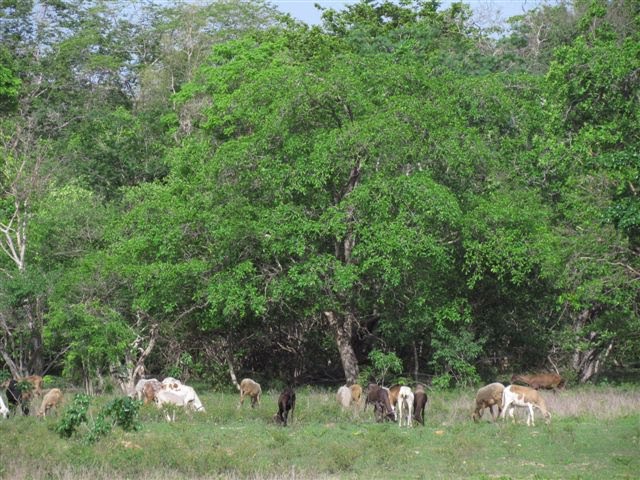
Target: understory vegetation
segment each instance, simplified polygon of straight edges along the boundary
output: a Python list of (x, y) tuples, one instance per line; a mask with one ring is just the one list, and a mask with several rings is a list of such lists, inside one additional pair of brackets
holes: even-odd
[[(299, 390), (297, 406), (290, 427), (278, 427), (271, 419), (276, 410), (277, 392), (265, 392), (261, 408), (252, 409), (247, 405), (238, 410), (238, 393), (203, 392), (200, 396), (206, 408), (206, 413), (177, 412), (176, 423), (167, 423), (155, 406), (143, 406), (140, 411), (141, 429), (129, 432), (115, 426), (110, 434), (95, 443), (84, 442), (81, 434), (65, 440), (54, 432), (62, 414), (42, 420), (34, 417), (14, 417), (0, 422), (0, 433), (4, 445), (0, 452), (0, 477), (40, 479), (92, 479), (133, 478), (144, 480), (167, 478), (250, 478), (258, 479), (370, 478), (372, 473), (393, 478), (478, 478), (551, 478), (574, 479), (635, 478), (640, 467), (640, 391), (636, 385), (579, 387), (556, 394), (543, 392), (553, 419), (547, 426), (538, 415), (535, 427), (525, 427), (523, 412), (517, 414), (518, 423), (500, 420), (493, 424), (487, 412), (478, 424), (471, 421), (475, 390), (430, 391), (425, 427), (401, 428), (392, 423), (376, 424), (370, 405), (366, 412), (343, 411), (337, 404), (334, 391), (307, 388)], [(98, 396), (89, 414), (95, 416), (103, 406), (113, 401), (112, 397)]]

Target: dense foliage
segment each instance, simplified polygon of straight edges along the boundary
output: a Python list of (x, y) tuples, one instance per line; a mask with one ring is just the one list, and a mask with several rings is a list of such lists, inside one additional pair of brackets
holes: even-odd
[(509, 20), (509, 29), (477, 27), (469, 6), (457, 2), (445, 9), (436, 1), (366, 1), (323, 13), (323, 27), (301, 25), (260, 0), (229, 0), (167, 8), (152, 3), (70, 1), (1, 3), (0, 8), (0, 157), (2, 169), (0, 207), (0, 349), (6, 374), (54, 373), (93, 390), (111, 379), (130, 389), (137, 375), (148, 373), (200, 378), (218, 385), (228, 384), (228, 370), (269, 383), (354, 381), (365, 376), (380, 379), (391, 365), (405, 376), (443, 386), (472, 383), (511, 371), (556, 368), (580, 382), (592, 380), (605, 368), (631, 366), (640, 352), (639, 282), (640, 278), (640, 12), (632, 1), (582, 0), (546, 5)]

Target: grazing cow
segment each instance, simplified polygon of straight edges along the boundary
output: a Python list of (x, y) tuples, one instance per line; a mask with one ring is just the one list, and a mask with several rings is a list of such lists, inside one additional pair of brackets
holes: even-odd
[(57, 388), (53, 388), (45, 394), (40, 408), (37, 415), (39, 417), (44, 417), (48, 414), (51, 409), (56, 408), (62, 403), (63, 399), (63, 395), (61, 390)]
[(278, 402), (278, 411), (273, 417), (275, 422), (282, 425), (286, 427), (288, 417), (290, 411), (293, 419), (293, 413), (295, 408), (296, 396), (295, 391), (290, 387), (286, 387), (282, 392), (279, 397)]
[(0, 398), (0, 415), (1, 415), (5, 418), (7, 418), (9, 413), (9, 410), (5, 404), (1, 396)]
[(191, 409), (197, 412), (204, 412), (206, 411), (198, 396), (193, 387), (184, 384), (180, 384), (178, 388), (167, 388), (171, 391), (180, 395), (184, 398), (185, 406), (187, 406)]
[(356, 404), (357, 405), (359, 404), (362, 397), (362, 393), (363, 391), (362, 387), (358, 384), (354, 384), (349, 387), (351, 391), (352, 402)]
[(377, 399), (374, 405), (374, 411), (377, 421), (381, 422), (385, 420), (395, 421), (397, 417), (395, 409), (390, 401), (389, 396), (389, 391), (386, 387), (381, 387), (378, 391), (377, 395)]
[[(187, 404), (185, 396), (180, 394), (175, 391), (171, 389), (162, 389), (157, 392), (154, 400), (158, 408), (162, 409), (164, 405), (170, 405), (174, 406), (187, 407)], [(172, 410), (170, 416), (169, 412), (165, 412), (166, 419), (170, 422), (175, 421), (175, 410)]]
[(142, 395), (143, 405), (147, 405), (155, 401), (156, 395), (158, 391), (162, 389), (162, 385), (159, 381), (156, 385), (152, 382), (148, 382), (143, 385)]
[(396, 409), (397, 413), (399, 426), (402, 427), (404, 422), (405, 426), (411, 427), (413, 417), (412, 412), (414, 401), (414, 395), (409, 386), (402, 386), (399, 390)]
[[(185, 407), (183, 408), (199, 412), (204, 412), (206, 411), (194, 389), (189, 386), (181, 384), (179, 388), (172, 388), (174, 384), (170, 383), (156, 392), (154, 400), (158, 408), (161, 408), (165, 405), (171, 405)], [(175, 421), (175, 411), (173, 411), (171, 417), (167, 412), (166, 417), (168, 421)]]
[(352, 400), (352, 396), (350, 388), (346, 386), (341, 386), (338, 390), (336, 394), (336, 398), (337, 402), (341, 405), (343, 409), (348, 409), (351, 404)]
[(9, 408), (15, 411), (19, 405), (24, 416), (29, 416), (29, 403), (32, 397), (31, 390), (28, 386), (27, 388), (24, 383), (11, 379), (9, 382), (6, 392), (7, 399), (9, 404)]
[(497, 406), (498, 411), (498, 415), (500, 415), (502, 411), (502, 398), (505, 386), (501, 383), (495, 382), (478, 389), (476, 396), (476, 405), (472, 417), (475, 422), (478, 422), (486, 408), (489, 408), (494, 422), (496, 417), (493, 406)]
[(547, 409), (545, 401), (538, 391), (532, 388), (518, 385), (510, 385), (504, 389), (502, 398), (503, 408), (501, 415), (503, 419), (508, 411), (515, 424), (515, 420), (513, 411), (515, 406), (528, 409), (527, 426), (535, 426), (533, 407), (539, 408), (546, 420), (549, 424), (551, 416)]
[(244, 378), (240, 383), (238, 387), (240, 391), (240, 401), (238, 405), (239, 409), (243, 404), (245, 396), (249, 396), (251, 399), (251, 407), (254, 408), (260, 405), (261, 388), (260, 384), (249, 378)]
[(541, 374), (527, 375), (518, 375), (514, 374), (511, 379), (511, 384), (518, 382), (523, 383), (536, 390), (542, 389), (553, 390), (555, 394), (558, 389), (564, 389), (566, 381), (561, 376), (555, 373), (539, 373)]
[(367, 386), (367, 395), (365, 401), (365, 411), (367, 403), (372, 403), (374, 406), (374, 413), (377, 421), (382, 422), (385, 418), (394, 421), (396, 420), (395, 410), (389, 399), (389, 389), (380, 386), (376, 384), (372, 383)]
[(171, 389), (177, 390), (182, 385), (183, 385), (181, 381), (176, 379), (172, 377), (166, 377), (161, 383), (168, 388)]
[(202, 403), (194, 389), (191, 387), (186, 385), (182, 385), (182, 387), (177, 391), (184, 392), (185, 397), (187, 401), (192, 407), (196, 412), (206, 412), (206, 411)]
[(414, 413), (414, 420), (418, 422), (424, 427), (424, 413), (428, 398), (423, 385), (417, 385), (414, 395), (414, 403), (413, 407)]
[[(155, 378), (149, 379), (140, 379), (135, 386), (134, 393), (135, 397), (139, 400), (144, 400), (145, 405), (148, 403), (147, 398), (145, 394), (145, 387), (150, 384), (154, 392), (154, 397), (156, 391), (162, 388), (163, 384)], [(153, 400), (153, 397), (150, 399)]]
[(374, 383), (371, 383), (367, 386), (366, 393), (364, 409), (366, 411), (367, 404), (371, 404), (375, 405), (378, 400), (378, 391), (381, 389), (386, 389), (388, 394), (389, 390), (384, 387), (382, 387)]
[(390, 403), (394, 406), (398, 404), (397, 403), (401, 387), (403, 386), (397, 384), (390, 387), (388, 388), (389, 398)]

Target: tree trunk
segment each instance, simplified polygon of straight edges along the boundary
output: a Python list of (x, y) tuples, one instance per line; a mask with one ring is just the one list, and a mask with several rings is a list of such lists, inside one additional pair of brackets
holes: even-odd
[(599, 338), (599, 333), (596, 331), (590, 331), (585, 335), (585, 329), (602, 310), (601, 305), (596, 305), (580, 312), (575, 321), (573, 327), (580, 343), (585, 341), (589, 343), (589, 348), (585, 349), (578, 347), (574, 350), (572, 361), (573, 368), (577, 374), (579, 383), (585, 383), (595, 378), (599, 372), (602, 362), (608, 357), (613, 345), (612, 341), (605, 347)]
[[(585, 383), (595, 379), (600, 371), (601, 366), (607, 358), (613, 346), (613, 341), (608, 344), (606, 348), (599, 347), (595, 347), (585, 351), (578, 351), (574, 352), (573, 362), (573, 366), (578, 375), (578, 379), (579, 383)], [(596, 336), (596, 332), (591, 332), (591, 335)]]
[(353, 333), (353, 328), (356, 322), (354, 313), (348, 313), (342, 317), (331, 311), (325, 311), (324, 315), (327, 319), (334, 333), (343, 368), (347, 384), (353, 384), (357, 382), (359, 372), (357, 360), (354, 349), (351, 344)]
[(0, 354), (3, 360), (10, 371), (13, 379), (19, 378), (22, 376), (19, 371), (14, 361), (5, 350), (4, 348), (0, 348)]
[(30, 374), (34, 374), (41, 375), (44, 370), (43, 345), (42, 332), (44, 323), (42, 319), (44, 315), (39, 298), (31, 300), (25, 300), (24, 305), (25, 315), (28, 320), (30, 353), (28, 351), (28, 368)]
[(84, 388), (86, 394), (92, 396), (94, 393), (93, 385), (89, 366), (87, 365), (85, 361), (82, 361), (82, 372)]
[[(351, 385), (357, 382), (359, 372), (357, 360), (352, 344), (354, 326), (358, 323), (355, 314), (349, 307), (346, 298), (340, 298), (339, 302), (347, 312), (346, 314), (338, 314), (332, 310), (323, 312), (334, 334), (341, 360), (347, 384)], [(336, 259), (347, 265), (352, 263), (352, 253), (356, 243), (356, 237), (353, 227), (355, 220), (355, 214), (354, 207), (346, 205), (345, 215), (346, 230), (343, 239), (336, 239), (334, 246)], [(334, 199), (337, 207), (358, 185), (361, 177), (362, 159), (357, 155), (353, 160), (353, 164), (346, 183)], [(353, 119), (349, 106), (345, 104), (344, 107), (352, 121)]]
[(225, 357), (228, 367), (230, 375), (232, 382), (236, 387), (239, 391), (240, 390), (240, 386), (237, 380), (234, 367), (233, 364), (232, 355), (229, 349), (228, 344), (229, 343), (226, 343), (225, 348)]
[[(128, 395), (133, 395), (137, 381), (145, 374), (145, 368), (144, 364), (147, 358), (152, 352), (156, 342), (158, 334), (158, 324), (156, 323), (151, 325), (148, 335), (139, 335), (131, 346), (131, 350), (126, 354), (124, 367), (125, 373), (123, 378), (118, 378), (122, 391)], [(142, 328), (142, 319), (139, 313), (138, 318), (137, 326)], [(146, 347), (142, 348), (143, 342), (148, 339)]]
[[(412, 343), (413, 347), (414, 359), (414, 379), (417, 384), (419, 381), (419, 353), (417, 344), (414, 340)], [(420, 349), (421, 351), (422, 349), (422, 344)]]

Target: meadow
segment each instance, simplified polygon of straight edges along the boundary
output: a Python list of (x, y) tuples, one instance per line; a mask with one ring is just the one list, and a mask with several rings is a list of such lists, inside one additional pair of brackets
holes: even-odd
[[(135, 432), (125, 432), (118, 428), (93, 445), (83, 442), (81, 430), (76, 438), (62, 439), (53, 430), (60, 417), (39, 419), (34, 416), (0, 419), (0, 478), (23, 479), (125, 479), (150, 480), (171, 478), (182, 479), (367, 479), (371, 478), (444, 479), (468, 478), (481, 479), (607, 479), (640, 477), (640, 386), (574, 387), (558, 394), (544, 393), (553, 420), (547, 426), (537, 414), (535, 427), (526, 427), (522, 411), (516, 424), (506, 421), (492, 422), (488, 410), (479, 424), (471, 421), (475, 390), (430, 391), (425, 426), (401, 429), (393, 423), (375, 424), (371, 407), (365, 411), (342, 411), (335, 401), (334, 391), (300, 388), (292, 424), (285, 428), (273, 424), (272, 417), (276, 410), (277, 392), (265, 392), (260, 408), (252, 409), (246, 404), (238, 410), (238, 394), (199, 391), (206, 413), (178, 412), (175, 423), (167, 423), (155, 406), (143, 406), (140, 411), (141, 429)], [(92, 399), (93, 411), (114, 397), (105, 395)]]

